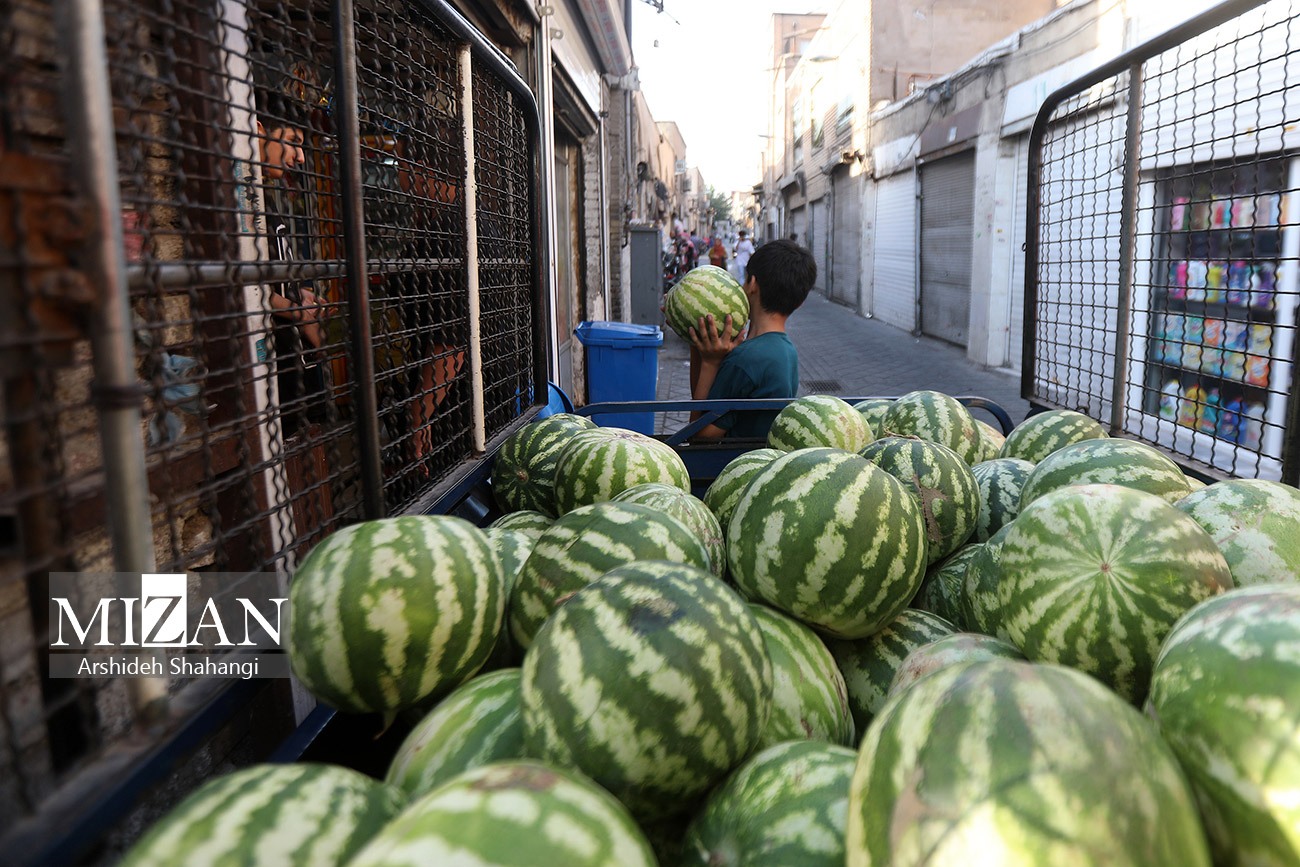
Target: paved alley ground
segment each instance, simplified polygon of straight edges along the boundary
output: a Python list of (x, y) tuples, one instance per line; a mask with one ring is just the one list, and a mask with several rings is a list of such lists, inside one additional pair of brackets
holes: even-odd
[[(788, 333), (799, 351), (801, 394), (823, 393), (846, 397), (897, 396), (918, 389), (932, 389), (956, 396), (983, 396), (1000, 404), (1017, 424), (1028, 412), (1028, 403), (1019, 397), (1019, 377), (1001, 371), (986, 369), (968, 360), (963, 349), (931, 338), (919, 337), (880, 322), (868, 320), (814, 292), (788, 322)], [(689, 345), (664, 326), (665, 336), (659, 359), (658, 400), (689, 400)], [(687, 415), (662, 415), (661, 430), (672, 430), (685, 423)], [(976, 416), (993, 424), (992, 416), (976, 411)]]

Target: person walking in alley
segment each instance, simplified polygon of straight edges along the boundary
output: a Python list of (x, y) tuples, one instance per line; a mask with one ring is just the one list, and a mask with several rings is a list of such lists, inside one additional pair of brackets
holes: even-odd
[[(788, 240), (777, 240), (764, 245), (749, 257), (745, 273), (744, 289), (750, 308), (748, 335), (743, 337), (733, 325), (730, 314), (723, 323), (716, 323), (712, 317), (702, 318), (690, 332), (692, 347), (692, 398), (697, 399), (795, 398), (799, 384), (797, 351), (786, 333), (786, 321), (804, 302), (816, 280), (817, 266), (809, 251)], [(765, 438), (777, 411), (729, 412), (705, 427), (693, 438), (698, 441), (716, 440), (724, 437)]]
[(733, 249), (734, 262), (737, 278), (746, 279), (746, 269), (751, 256), (755, 250), (754, 244), (747, 236), (746, 230), (740, 230), (739, 239)]
[(715, 235), (712, 246), (709, 249), (709, 259), (711, 265), (725, 269), (727, 261), (727, 252), (720, 235)]

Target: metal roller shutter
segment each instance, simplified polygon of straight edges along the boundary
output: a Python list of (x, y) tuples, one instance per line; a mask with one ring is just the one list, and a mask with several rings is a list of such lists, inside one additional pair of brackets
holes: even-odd
[(923, 333), (963, 346), (967, 343), (970, 313), (971, 280), (974, 221), (974, 152), (968, 152), (921, 167), (921, 324)]
[(828, 291), (832, 299), (856, 309), (859, 303), (859, 279), (861, 231), (861, 200), (856, 179), (851, 177), (848, 168), (844, 166), (832, 175), (833, 191), (833, 205), (832, 240)]
[(915, 329), (915, 254), (916, 246), (915, 227), (916, 203), (914, 174), (908, 171), (880, 180), (877, 184), (874, 272), (874, 292), (873, 315), (886, 323), (909, 330)]
[(1021, 369), (1024, 332), (1025, 268), (1025, 253), (1023, 249), (1026, 234), (1028, 175), (1028, 136), (1022, 136), (1017, 140), (1016, 155), (1016, 184), (1013, 211), (1010, 280), (1009, 292), (1010, 308), (1007, 353), (1007, 365), (1016, 371)]

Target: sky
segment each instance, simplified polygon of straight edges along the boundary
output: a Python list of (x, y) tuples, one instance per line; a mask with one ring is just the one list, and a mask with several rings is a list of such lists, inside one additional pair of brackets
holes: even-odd
[(633, 0), (633, 52), (643, 92), (656, 121), (676, 121), (687, 144), (687, 163), (700, 169), (705, 183), (720, 191), (747, 190), (761, 180), (760, 159), (768, 124), (767, 109), (771, 84), (772, 13), (830, 12), (838, 0), (664, 0), (663, 14), (643, 0)]

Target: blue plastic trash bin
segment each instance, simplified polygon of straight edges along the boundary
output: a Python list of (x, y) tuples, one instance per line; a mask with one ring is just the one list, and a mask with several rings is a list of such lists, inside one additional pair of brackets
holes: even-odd
[[(658, 362), (657, 353), (664, 339), (660, 326), (598, 321), (581, 322), (574, 333), (587, 350), (587, 389), (589, 403), (640, 401), (653, 401), (656, 396)], [(603, 426), (628, 428), (652, 436), (654, 432), (654, 412), (644, 413), (600, 413), (592, 416), (593, 421)]]

